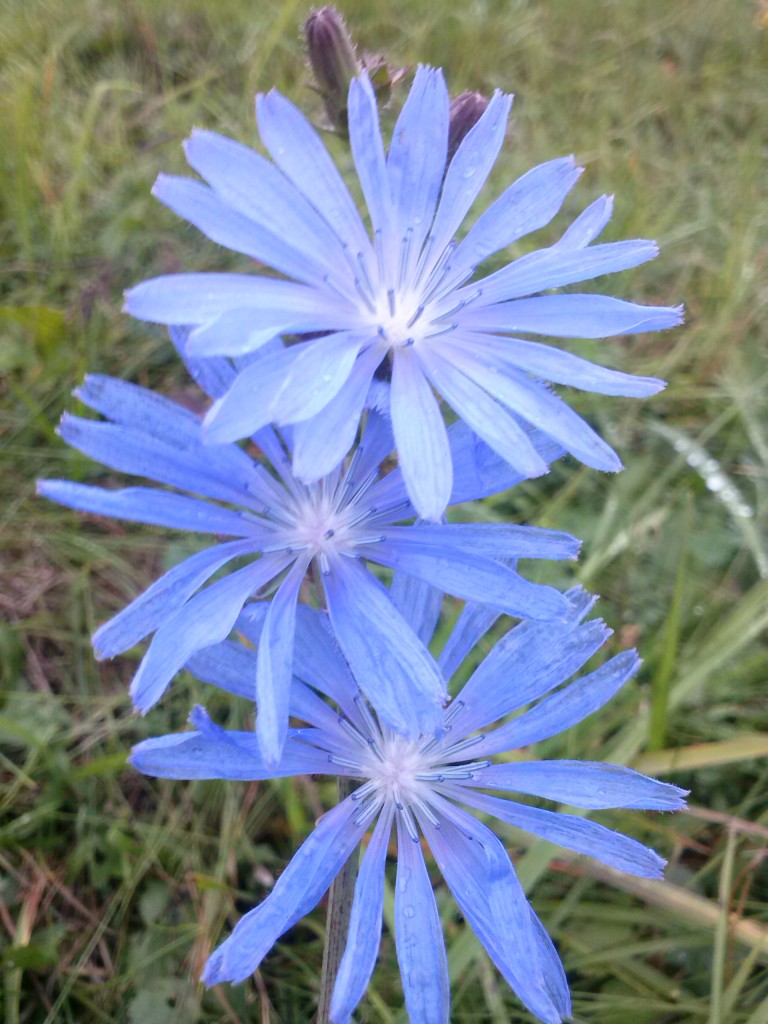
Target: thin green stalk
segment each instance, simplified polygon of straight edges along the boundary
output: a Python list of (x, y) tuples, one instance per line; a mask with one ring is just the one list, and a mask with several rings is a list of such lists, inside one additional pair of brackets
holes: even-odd
[[(331, 886), (326, 921), (326, 941), (323, 958), (320, 988), (320, 996), (316, 1024), (330, 1024), (330, 1009), (333, 990), (346, 943), (355, 887), (359, 866), (359, 858), (355, 850), (347, 861)], [(355, 781), (341, 777), (338, 783), (339, 803), (352, 792), (356, 785)]]

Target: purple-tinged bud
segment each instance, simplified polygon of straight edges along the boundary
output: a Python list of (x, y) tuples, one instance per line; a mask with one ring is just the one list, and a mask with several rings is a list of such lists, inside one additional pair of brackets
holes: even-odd
[(480, 93), (467, 91), (461, 94), (450, 102), (450, 112), (448, 148), (448, 162), (453, 158), (461, 142), (483, 115), (489, 104), (489, 100)]
[(347, 100), (350, 83), (363, 69), (358, 59), (355, 47), (339, 12), (332, 6), (326, 6), (311, 13), (306, 20), (304, 28), (310, 64), (332, 128), (347, 135)]

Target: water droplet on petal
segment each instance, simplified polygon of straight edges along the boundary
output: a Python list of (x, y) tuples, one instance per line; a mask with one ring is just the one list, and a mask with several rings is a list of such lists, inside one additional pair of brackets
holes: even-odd
[(415, 917), (416, 912), (414, 906), (409, 905), (403, 908), (403, 914), (405, 918), (411, 919)]

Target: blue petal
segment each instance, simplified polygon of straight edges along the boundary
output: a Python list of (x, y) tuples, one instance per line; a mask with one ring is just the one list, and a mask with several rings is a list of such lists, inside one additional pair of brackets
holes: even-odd
[[(510, 986), (531, 1011), (548, 1024), (560, 1024), (561, 1019), (543, 985), (543, 975), (538, 961), (534, 917), (521, 890), (508, 857), (498, 841), (489, 830), (457, 808), (442, 817), (440, 828), (428, 830), (429, 844), (440, 869), (463, 915)], [(491, 891), (497, 896), (491, 907)]]
[[(215, 191), (194, 180), (161, 174), (155, 183), (152, 193), (164, 204), (196, 227), (215, 243), (251, 257), (303, 282), (320, 284), (327, 269), (316, 257), (323, 250), (318, 246), (313, 260), (286, 243), (285, 225), (282, 219), (276, 224), (276, 218), (271, 219), (272, 229), (244, 214), (243, 205), (222, 197), (222, 190)], [(230, 146), (241, 148), (237, 143), (230, 142)], [(254, 191), (251, 195), (258, 196), (260, 192)], [(230, 180), (236, 182), (234, 175)]]
[(548, 620), (562, 616), (567, 612), (567, 604), (561, 594), (553, 588), (531, 583), (505, 566), (481, 554), (475, 555), (456, 546), (444, 549), (431, 545), (419, 550), (417, 537), (414, 543), (400, 542), (385, 534), (382, 540), (368, 549), (368, 558), (402, 572), (408, 573), (450, 594), (468, 600), (492, 605), (513, 616)]
[(538, 963), (541, 972), (544, 991), (551, 1001), (557, 1013), (563, 1018), (570, 1019), (572, 1015), (572, 1008), (568, 984), (563, 965), (552, 940), (542, 923), (533, 910), (529, 908)]
[(495, 367), (502, 372), (505, 366), (517, 368), (542, 379), (604, 394), (632, 397), (645, 397), (656, 393), (665, 387), (665, 382), (658, 379), (632, 375), (609, 369), (556, 348), (539, 343), (509, 338), (500, 338), (479, 334), (470, 336), (465, 334), (462, 339), (465, 344), (471, 343), (474, 354), (483, 359), (489, 368)]
[(393, 428), (400, 466), (409, 496), (420, 516), (426, 519), (439, 520), (449, 501), (452, 485), (452, 468), (447, 433), (439, 406), (413, 352), (408, 348), (396, 350), (394, 354), (391, 396), (391, 411)]
[(392, 826), (393, 810), (388, 806), (379, 817), (362, 861), (356, 883), (346, 945), (334, 986), (331, 1005), (331, 1018), (334, 1024), (350, 1024), (352, 1013), (364, 995), (376, 962), (381, 936), (384, 894), (384, 877), (387, 847)]
[[(218, 687), (236, 696), (245, 698), (253, 704), (257, 669), (257, 652), (237, 642), (225, 641), (197, 652), (185, 665), (185, 669), (202, 681)], [(290, 714), (314, 726), (332, 731), (337, 729), (338, 713), (312, 690), (294, 677), (290, 686), (288, 707)], [(237, 620), (236, 627), (246, 633), (244, 627), (248, 613), (255, 609), (252, 603)], [(269, 602), (255, 602), (257, 608), (269, 607)], [(302, 729), (300, 738), (304, 739), (306, 730)]]
[(352, 80), (349, 91), (348, 118), (351, 149), (364, 197), (368, 207), (374, 231), (381, 231), (392, 223), (393, 215), (392, 204), (375, 94), (366, 74)]
[[(233, 380), (236, 372), (231, 362), (225, 358), (198, 359), (190, 356), (186, 351), (186, 346), (192, 329), (187, 326), (170, 325), (168, 329), (172, 342), (183, 361), (191, 377), (206, 394), (213, 398), (218, 398), (227, 391)], [(242, 317), (244, 311), (236, 311), (238, 315)]]
[(394, 128), (386, 166), (395, 219), (392, 228), (406, 251), (401, 253), (403, 275), (411, 275), (422, 243), (433, 220), (443, 180), (447, 153), (449, 118), (449, 98), (442, 71), (419, 66), (411, 89)]
[(602, 231), (612, 216), (613, 208), (613, 196), (603, 195), (596, 200), (581, 213), (567, 229), (559, 241), (554, 246), (558, 248), (581, 248), (592, 242)]
[(370, 251), (370, 242), (352, 197), (321, 139), (301, 112), (288, 100), (273, 90), (269, 94), (257, 96), (256, 106), (259, 131), (262, 141), (277, 165), (303, 194), (315, 210), (319, 211), (351, 253)]
[(256, 563), (238, 571), (209, 586), (189, 601), (160, 627), (142, 661), (131, 686), (131, 694), (135, 705), (143, 714), (158, 701), (173, 677), (196, 651), (224, 640), (229, 634), (245, 601), (256, 591), (271, 580), (290, 562), (291, 556), (264, 556)]
[[(599, 469), (614, 471), (621, 468), (621, 463), (611, 448), (564, 402), (537, 381), (520, 372), (503, 365), (489, 367), (487, 361), (457, 344), (444, 343), (442, 356), (446, 368), (450, 364), (516, 414), (543, 430), (586, 464)], [(479, 426), (468, 418), (466, 407), (460, 405), (456, 410), (480, 434)], [(444, 391), (445, 385), (436, 382)]]
[(271, 419), (278, 424), (289, 424), (310, 419), (324, 409), (338, 394), (347, 382), (360, 349), (368, 339), (365, 334), (340, 332), (295, 346), (298, 352), (271, 407)]
[[(565, 681), (582, 667), (600, 648), (612, 632), (600, 619), (578, 626), (573, 621), (548, 624), (525, 622), (506, 633), (494, 646), (472, 675), (458, 696), (464, 705), (460, 727), (466, 732), (484, 728), (512, 712), (542, 697)], [(509, 688), (509, 679), (515, 679), (515, 688)]]
[(560, 208), (564, 199), (581, 174), (572, 156), (549, 161), (530, 170), (515, 182), (486, 210), (460, 244), (455, 254), (455, 262), (473, 266), (523, 236), (548, 224)]
[(593, 713), (605, 704), (639, 668), (640, 660), (634, 651), (625, 651), (613, 658), (600, 668), (541, 701), (537, 706), (521, 715), (515, 720), (487, 735), (482, 747), (483, 756), (507, 750), (520, 748), (565, 731)]
[(136, 428), (113, 423), (84, 419), (67, 414), (62, 417), (59, 434), (71, 445), (90, 457), (113, 469), (235, 504), (254, 505), (248, 493), (248, 485), (255, 474), (251, 461), (229, 458), (234, 449), (228, 447), (220, 452), (221, 462), (217, 464), (217, 451), (208, 449), (198, 439), (194, 447), (178, 447), (173, 436), (153, 436)]
[[(656, 243), (648, 240), (626, 240), (573, 250), (561, 244), (524, 255), (481, 281), (482, 294), (472, 308), (478, 308), (578, 282), (586, 281), (602, 275), (632, 268), (656, 257), (659, 251)], [(476, 293), (477, 285), (460, 290), (452, 299), (460, 299)]]
[[(372, 473), (380, 469), (381, 464), (394, 450), (394, 441), (390, 419), (381, 413), (369, 408), (362, 437), (353, 462), (347, 472), (347, 482), (351, 488), (355, 487)], [(383, 480), (373, 485), (369, 494), (372, 500), (376, 497), (376, 503), (380, 504), (378, 495), (381, 484), (389, 480), (392, 474), (388, 474)], [(406, 498), (404, 486), (400, 480), (400, 491), (398, 497)]]
[(686, 792), (676, 786), (658, 781), (625, 767), (606, 763), (567, 760), (497, 764), (475, 772), (474, 783), (483, 788), (516, 791), (587, 809), (622, 808), (647, 810), (676, 811), (683, 807)]
[(359, 812), (359, 806), (348, 798), (323, 816), (314, 830), (298, 850), (266, 899), (254, 910), (244, 916), (229, 937), (214, 953), (206, 965), (202, 980), (209, 987), (222, 981), (241, 982), (257, 969), (263, 958), (282, 933), (298, 921), (316, 905), (361, 839), (361, 828), (352, 824)]
[(356, 723), (361, 721), (356, 703), (359, 698), (359, 689), (331, 632), (328, 614), (301, 604), (297, 610), (297, 621), (294, 650), (294, 675), (327, 696), (343, 711), (347, 718)]
[(504, 799), (470, 791), (467, 787), (449, 786), (450, 794), (474, 807), (514, 826), (578, 853), (585, 854), (621, 871), (647, 878), (662, 878), (665, 861), (658, 854), (635, 840), (581, 817), (527, 806)]
[(486, 606), (467, 603), (463, 609), (438, 659), (438, 664), (446, 679), (450, 679), (466, 657), (480, 639), (493, 625), (501, 614), (497, 609)]
[(311, 418), (296, 424), (294, 439), (293, 472), (296, 477), (306, 483), (317, 480), (333, 471), (342, 461), (354, 443), (372, 376), (381, 359), (377, 349), (371, 348), (358, 357), (346, 382), (333, 401)]
[(442, 717), (441, 704), (446, 697), (445, 684), (433, 659), (410, 627), (394, 607), (387, 591), (369, 572), (356, 562), (341, 557), (335, 560), (329, 573), (323, 580), (331, 622), (338, 642), (360, 687), (385, 723), (405, 735), (414, 737), (436, 730)]
[(266, 328), (272, 323), (275, 327), (275, 333), (290, 326), (307, 329), (320, 329), (344, 326), (344, 314), (352, 310), (352, 306), (339, 308), (339, 297), (298, 284), (273, 278), (227, 273), (188, 273), (162, 276), (145, 281), (126, 292), (124, 309), (138, 319), (167, 324), (203, 324), (232, 309), (254, 309), (254, 326)]
[(643, 306), (607, 296), (588, 294), (567, 294), (518, 299), (484, 308), (479, 306), (469, 306), (458, 315), (460, 325), (478, 331), (530, 332), (557, 337), (598, 338), (670, 328), (681, 324), (683, 316), (682, 307), (663, 307)]
[(257, 654), (256, 696), (258, 708), (257, 732), (261, 749), (267, 764), (278, 764), (281, 755), (288, 727), (288, 714), (292, 672), (296, 609), (299, 588), (306, 572), (307, 560), (303, 559), (295, 564), (271, 600), (265, 620)]
[(566, 533), (550, 529), (509, 523), (468, 523), (426, 524), (418, 523), (411, 526), (401, 527), (395, 526), (387, 528), (385, 536), (387, 541), (428, 551), (456, 549), (472, 554), (495, 559), (537, 558), (558, 559), (572, 559), (578, 556), (582, 541)]
[[(189, 780), (218, 779), (249, 781), (303, 774), (327, 773), (330, 766), (326, 755), (289, 737), (278, 763), (268, 764), (261, 754), (253, 732), (235, 732), (214, 727), (211, 723), (201, 731), (185, 732), (149, 739), (135, 746), (129, 760), (137, 770), (154, 777)], [(199, 713), (196, 721), (203, 724)]]
[(253, 434), (271, 422), (271, 406), (280, 391), (289, 372), (301, 351), (301, 346), (292, 346), (266, 355), (238, 374), (228, 392), (214, 402), (204, 421), (205, 436), (209, 443), (238, 440)]
[[(256, 651), (238, 642), (226, 640), (195, 653), (186, 663), (184, 668), (200, 680), (224, 690), (253, 704), (255, 694), (256, 662)], [(241, 622), (239, 618), (236, 628)]]
[(235, 557), (254, 552), (251, 541), (235, 541), (214, 546), (199, 552), (186, 559), (163, 575), (121, 611), (97, 630), (91, 639), (98, 659), (111, 658), (127, 650), (159, 627), (163, 620), (171, 617), (219, 569)]
[(442, 592), (421, 580), (397, 571), (393, 577), (390, 592), (393, 603), (403, 617), (412, 627), (421, 641), (426, 645), (431, 641), (439, 618), (442, 604)]
[[(199, 416), (162, 395), (126, 381), (100, 374), (87, 374), (81, 387), (75, 389), (74, 395), (83, 403), (112, 421), (149, 435), (168, 439), (180, 447), (193, 448), (200, 443), (201, 420)], [(238, 449), (236, 458), (246, 463), (251, 461)]]
[[(265, 347), (276, 336), (276, 330), (283, 329), (282, 323), (289, 324), (293, 317), (289, 314), (276, 322), (275, 317), (271, 312), (267, 312), (266, 317), (267, 327), (261, 327), (259, 310), (247, 309), (229, 309), (217, 316), (214, 320), (208, 321), (194, 328), (188, 335), (185, 351), (192, 358), (198, 357), (207, 360), (223, 355), (234, 357), (257, 352)], [(214, 397), (219, 397), (223, 390), (219, 390)], [(227, 382), (227, 387), (231, 385), (233, 376)]]
[(530, 434), (493, 396), (458, 367), (452, 365), (451, 349), (445, 359), (442, 352), (426, 348), (419, 353), (419, 358), (432, 383), (436, 389), (473, 431), (507, 462), (519, 476), (524, 479), (540, 476), (548, 470), (547, 464), (533, 445)]
[[(450, 504), (477, 500), (508, 489), (527, 478), (524, 474), (515, 470), (465, 423), (458, 421), (448, 429), (454, 473), (454, 481)], [(563, 454), (563, 448), (540, 431), (532, 431), (528, 436), (536, 451), (547, 465)], [(509, 414), (495, 402), (493, 409), (498, 409), (505, 418)]]
[(194, 531), (252, 538), (253, 550), (258, 550), (263, 542), (263, 532), (255, 523), (247, 521), (241, 514), (186, 496), (143, 487), (126, 488), (113, 491), (63, 480), (38, 481), (37, 493), (60, 504), (86, 512), (149, 524)]
[(513, 98), (496, 91), (493, 96), (484, 114), (462, 141), (448, 168), (430, 238), (427, 243), (430, 259), (427, 266), (433, 266), (453, 237), (478, 195), (501, 149)]
[(274, 165), (249, 148), (215, 133), (195, 130), (185, 145), (186, 156), (190, 163), (213, 187), (220, 197), (251, 224), (254, 235), (279, 239), (272, 252), (265, 245), (265, 255), (256, 258), (292, 276), (321, 279), (329, 273), (342, 280), (349, 279), (344, 253), (337, 237), (314, 207), (280, 172)]
[(440, 920), (432, 888), (418, 841), (411, 838), (399, 817), (397, 821), (398, 856), (395, 892), (395, 933), (397, 954), (409, 1020), (414, 1024), (448, 1024), (450, 1007), (450, 988), (446, 953)]

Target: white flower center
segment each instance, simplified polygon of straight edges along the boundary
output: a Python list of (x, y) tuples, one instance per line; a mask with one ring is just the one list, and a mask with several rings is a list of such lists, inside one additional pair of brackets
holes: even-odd
[(403, 805), (420, 804), (428, 797), (430, 787), (428, 783), (418, 777), (432, 770), (432, 763), (422, 752), (423, 740), (410, 740), (404, 737), (394, 736), (379, 743), (379, 754), (371, 753), (366, 760), (364, 768), (378, 795), (382, 802), (393, 802), (398, 809)]

